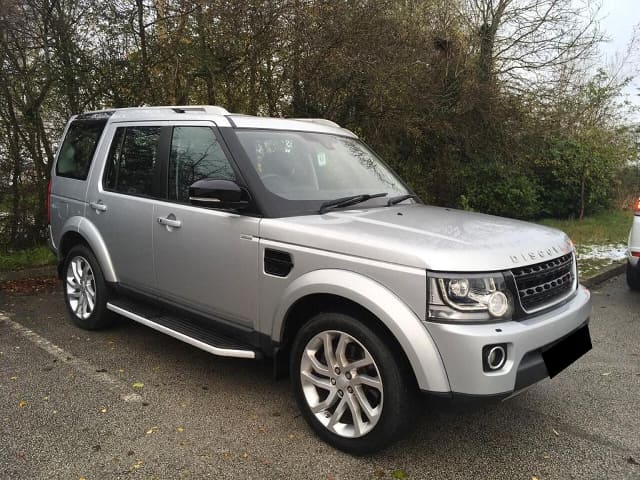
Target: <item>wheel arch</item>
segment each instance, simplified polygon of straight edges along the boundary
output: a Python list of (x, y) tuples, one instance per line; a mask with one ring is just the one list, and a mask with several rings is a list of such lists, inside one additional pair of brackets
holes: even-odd
[(286, 351), (300, 327), (316, 313), (323, 311), (339, 310), (358, 315), (371, 321), (370, 326), (380, 334), (392, 339), (391, 347), (405, 358), (420, 389), (436, 392), (450, 392), (449, 384), (441, 357), (433, 340), (418, 318), (402, 300), (384, 286), (369, 278), (355, 272), (328, 269), (310, 272), (296, 279), (287, 289), (273, 324), (272, 338), (281, 344), (282, 348)]
[(58, 275), (62, 275), (61, 269), (67, 254), (76, 244), (84, 244), (90, 248), (98, 261), (104, 277), (107, 282), (113, 283), (117, 282), (117, 278), (112, 261), (103, 238), (94, 224), (87, 220), (86, 218), (77, 216), (69, 219), (63, 227), (58, 249)]

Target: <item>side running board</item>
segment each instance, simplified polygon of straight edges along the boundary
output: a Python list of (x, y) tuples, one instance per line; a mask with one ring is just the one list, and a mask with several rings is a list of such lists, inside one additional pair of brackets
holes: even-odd
[(261, 354), (248, 345), (240, 343), (233, 339), (210, 330), (198, 324), (165, 313), (155, 312), (142, 308), (138, 309), (136, 304), (125, 300), (118, 299), (107, 302), (107, 309), (118, 314), (189, 344), (212, 354), (220, 356), (253, 359), (260, 358)]

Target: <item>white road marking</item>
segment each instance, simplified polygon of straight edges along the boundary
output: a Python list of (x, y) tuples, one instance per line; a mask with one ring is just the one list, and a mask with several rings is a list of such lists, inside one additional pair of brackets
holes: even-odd
[(28, 328), (13, 320), (6, 314), (0, 311), (0, 322), (4, 323), (15, 332), (31, 342), (38, 347), (51, 355), (59, 361), (71, 366), (77, 370), (95, 381), (100, 383), (113, 392), (119, 395), (120, 399), (126, 402), (142, 402), (142, 396), (132, 392), (126, 384), (105, 372), (97, 371), (96, 367), (85, 361), (74, 356)]

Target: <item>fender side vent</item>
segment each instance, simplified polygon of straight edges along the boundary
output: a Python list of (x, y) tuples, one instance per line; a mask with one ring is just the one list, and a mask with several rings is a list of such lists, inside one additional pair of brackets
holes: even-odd
[(292, 261), (291, 255), (287, 252), (266, 248), (264, 256), (264, 271), (268, 274), (281, 277), (286, 277), (292, 269), (294, 265)]

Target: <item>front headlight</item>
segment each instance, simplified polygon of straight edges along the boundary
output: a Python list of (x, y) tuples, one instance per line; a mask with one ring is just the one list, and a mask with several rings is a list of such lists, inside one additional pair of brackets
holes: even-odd
[(437, 320), (469, 322), (476, 321), (505, 320), (510, 319), (514, 309), (514, 304), (512, 296), (501, 273), (479, 274), (459, 274), (433, 273), (429, 272), (429, 319)]

